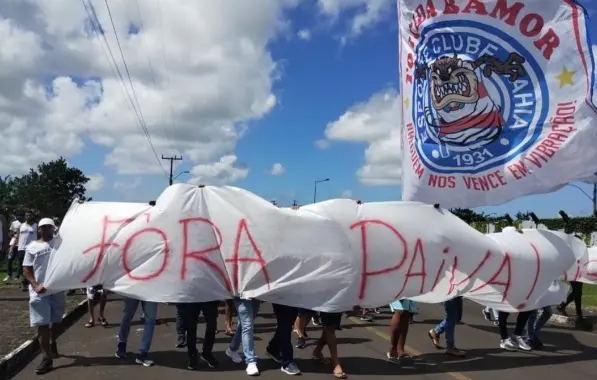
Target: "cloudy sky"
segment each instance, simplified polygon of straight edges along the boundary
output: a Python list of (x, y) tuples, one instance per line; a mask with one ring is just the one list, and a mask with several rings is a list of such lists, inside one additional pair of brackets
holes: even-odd
[[(0, 11), (0, 175), (19, 175), (41, 162), (63, 156), (92, 179), (89, 189), (96, 200), (144, 201), (154, 199), (168, 183), (169, 162), (161, 156), (183, 156), (183, 160), (175, 162), (177, 181), (211, 184), (235, 184), (287, 205), (296, 199), (301, 204), (312, 202), (314, 181), (331, 178), (318, 186), (318, 198), (351, 197), (366, 200), (387, 200), (400, 198), (400, 157), (398, 135), (398, 110), (397, 33), (395, 0), (174, 0), (108, 0), (59, 0), (2, 0)], [(555, 214), (561, 207), (577, 215), (590, 209), (590, 202), (575, 188), (565, 188), (555, 195), (526, 198), (492, 211), (534, 209), (544, 214)]]

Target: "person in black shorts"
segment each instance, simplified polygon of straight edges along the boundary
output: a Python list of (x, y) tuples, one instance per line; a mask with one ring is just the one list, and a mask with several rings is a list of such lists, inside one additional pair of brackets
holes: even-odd
[(317, 342), (312, 355), (313, 360), (327, 364), (328, 362), (323, 354), (323, 348), (327, 345), (330, 352), (330, 360), (333, 367), (333, 374), (335, 378), (342, 379), (348, 378), (343, 369), (339, 360), (337, 348), (336, 331), (340, 325), (343, 313), (334, 313), (320, 312), (320, 318), (322, 327), (323, 327), (321, 336)]

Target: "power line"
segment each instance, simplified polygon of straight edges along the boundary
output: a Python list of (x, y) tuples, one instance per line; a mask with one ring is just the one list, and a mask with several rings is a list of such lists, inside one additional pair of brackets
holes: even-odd
[[(135, 0), (137, 15), (138, 13), (139, 19), (141, 37), (146, 54), (149, 69), (152, 82), (156, 88), (158, 88), (158, 84), (156, 80), (156, 77), (153, 65), (150, 56), (147, 42), (145, 34), (145, 27), (142, 14), (140, 5), (139, 0)], [(170, 123), (166, 129), (166, 134), (168, 135), (168, 139), (175, 143), (176, 134), (174, 121), (173, 116), (171, 111), (170, 114)], [(164, 124), (164, 112), (160, 109), (161, 120)], [(164, 39), (162, 34), (162, 53), (164, 56)], [(166, 68), (166, 78), (168, 76), (167, 67)], [(172, 107), (170, 98), (169, 101), (170, 108)], [(161, 21), (161, 14), (160, 16), (159, 16)], [(171, 130), (172, 134), (169, 133)], [(161, 9), (158, 11), (161, 12)]]
[(170, 162), (170, 168), (169, 181), (169, 185), (172, 186), (173, 184), (173, 165), (174, 161), (178, 161), (182, 160), (182, 156), (178, 157), (179, 156), (164, 157), (166, 156), (162, 155), (162, 160), (169, 160)]
[[(136, 116), (138, 126), (140, 127), (153, 152), (155, 158), (162, 170), (166, 173), (166, 171), (162, 164), (162, 162), (159, 158), (151, 140), (151, 137), (142, 116), (140, 108), (135, 107), (135, 103), (132, 98), (127, 88), (121, 71), (117, 63), (96, 11), (90, 0), (80, 0), (86, 12), (90, 22), (92, 31), (96, 34), (97, 37), (102, 39), (104, 43), (102, 47), (102, 50), (111, 68), (113, 75), (118, 77), (125, 96), (128, 100), (128, 104)], [(110, 13), (110, 18), (117, 41), (118, 43), (118, 38), (112, 18)], [(134, 91), (134, 88), (131, 81), (132, 90)], [(106, 0), (106, 4), (109, 10), (109, 6)], [(121, 49), (121, 53), (124, 61), (124, 57)]]
[(138, 110), (139, 118), (141, 122), (142, 128), (144, 132), (149, 143), (153, 153), (161, 168), (165, 171), (160, 160), (158, 156), (155, 148), (151, 140), (151, 137), (144, 119), (138, 99), (131, 77), (122, 48), (115, 25), (112, 15), (108, 0), (104, 0), (105, 4), (115, 37), (117, 44), (123, 63), (128, 79), (133, 97)]

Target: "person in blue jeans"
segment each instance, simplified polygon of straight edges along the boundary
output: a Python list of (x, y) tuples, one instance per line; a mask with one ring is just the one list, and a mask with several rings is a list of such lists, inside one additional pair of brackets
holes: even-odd
[(238, 320), (237, 328), (230, 344), (226, 351), (226, 355), (231, 358), (234, 363), (241, 363), (243, 360), (238, 351), (242, 341), (244, 360), (246, 364), (246, 373), (250, 376), (259, 376), (259, 371), (257, 365), (257, 358), (255, 354), (254, 339), (254, 319), (258, 312), (260, 305), (260, 301), (253, 299), (244, 299), (236, 298), (233, 301), (237, 310)]
[(158, 304), (154, 302), (141, 301), (136, 299), (126, 297), (124, 300), (124, 310), (118, 334), (117, 352), (114, 354), (118, 358), (124, 360), (127, 355), (126, 347), (130, 331), (132, 321), (140, 303), (144, 314), (144, 325), (141, 343), (135, 362), (144, 366), (151, 366), (155, 363), (148, 356), (152, 341), (156, 322)]
[(455, 343), (455, 329), (459, 316), (459, 306), (460, 300), (457, 298), (456, 298), (443, 302), (444, 310), (444, 319), (433, 329), (429, 330), (428, 335), (432, 342), (432, 343), (436, 348), (441, 349), (440, 340), (441, 335), (445, 333), (446, 345), (445, 353), (454, 356), (464, 356), (465, 352), (456, 348)]
[(527, 335), (530, 346), (534, 349), (539, 349), (543, 347), (543, 342), (539, 339), (538, 335), (541, 330), (544, 326), (549, 320), (553, 313), (551, 306), (547, 306), (542, 308), (542, 312), (540, 316), (537, 310), (532, 311), (527, 322)]

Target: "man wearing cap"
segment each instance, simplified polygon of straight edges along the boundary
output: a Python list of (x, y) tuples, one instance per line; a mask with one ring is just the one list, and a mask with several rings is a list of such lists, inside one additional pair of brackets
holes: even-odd
[(41, 364), (34, 370), (38, 374), (43, 374), (53, 370), (53, 359), (58, 357), (56, 340), (65, 310), (66, 297), (65, 292), (46, 294), (45, 284), (47, 267), (55, 250), (55, 245), (59, 238), (55, 238), (55, 224), (51, 218), (42, 218), (38, 225), (40, 239), (32, 242), (26, 246), (23, 261), (23, 276), (28, 281), (30, 298), (29, 304), (30, 310), (30, 323), (32, 327), (37, 327), (39, 343), (43, 358)]

